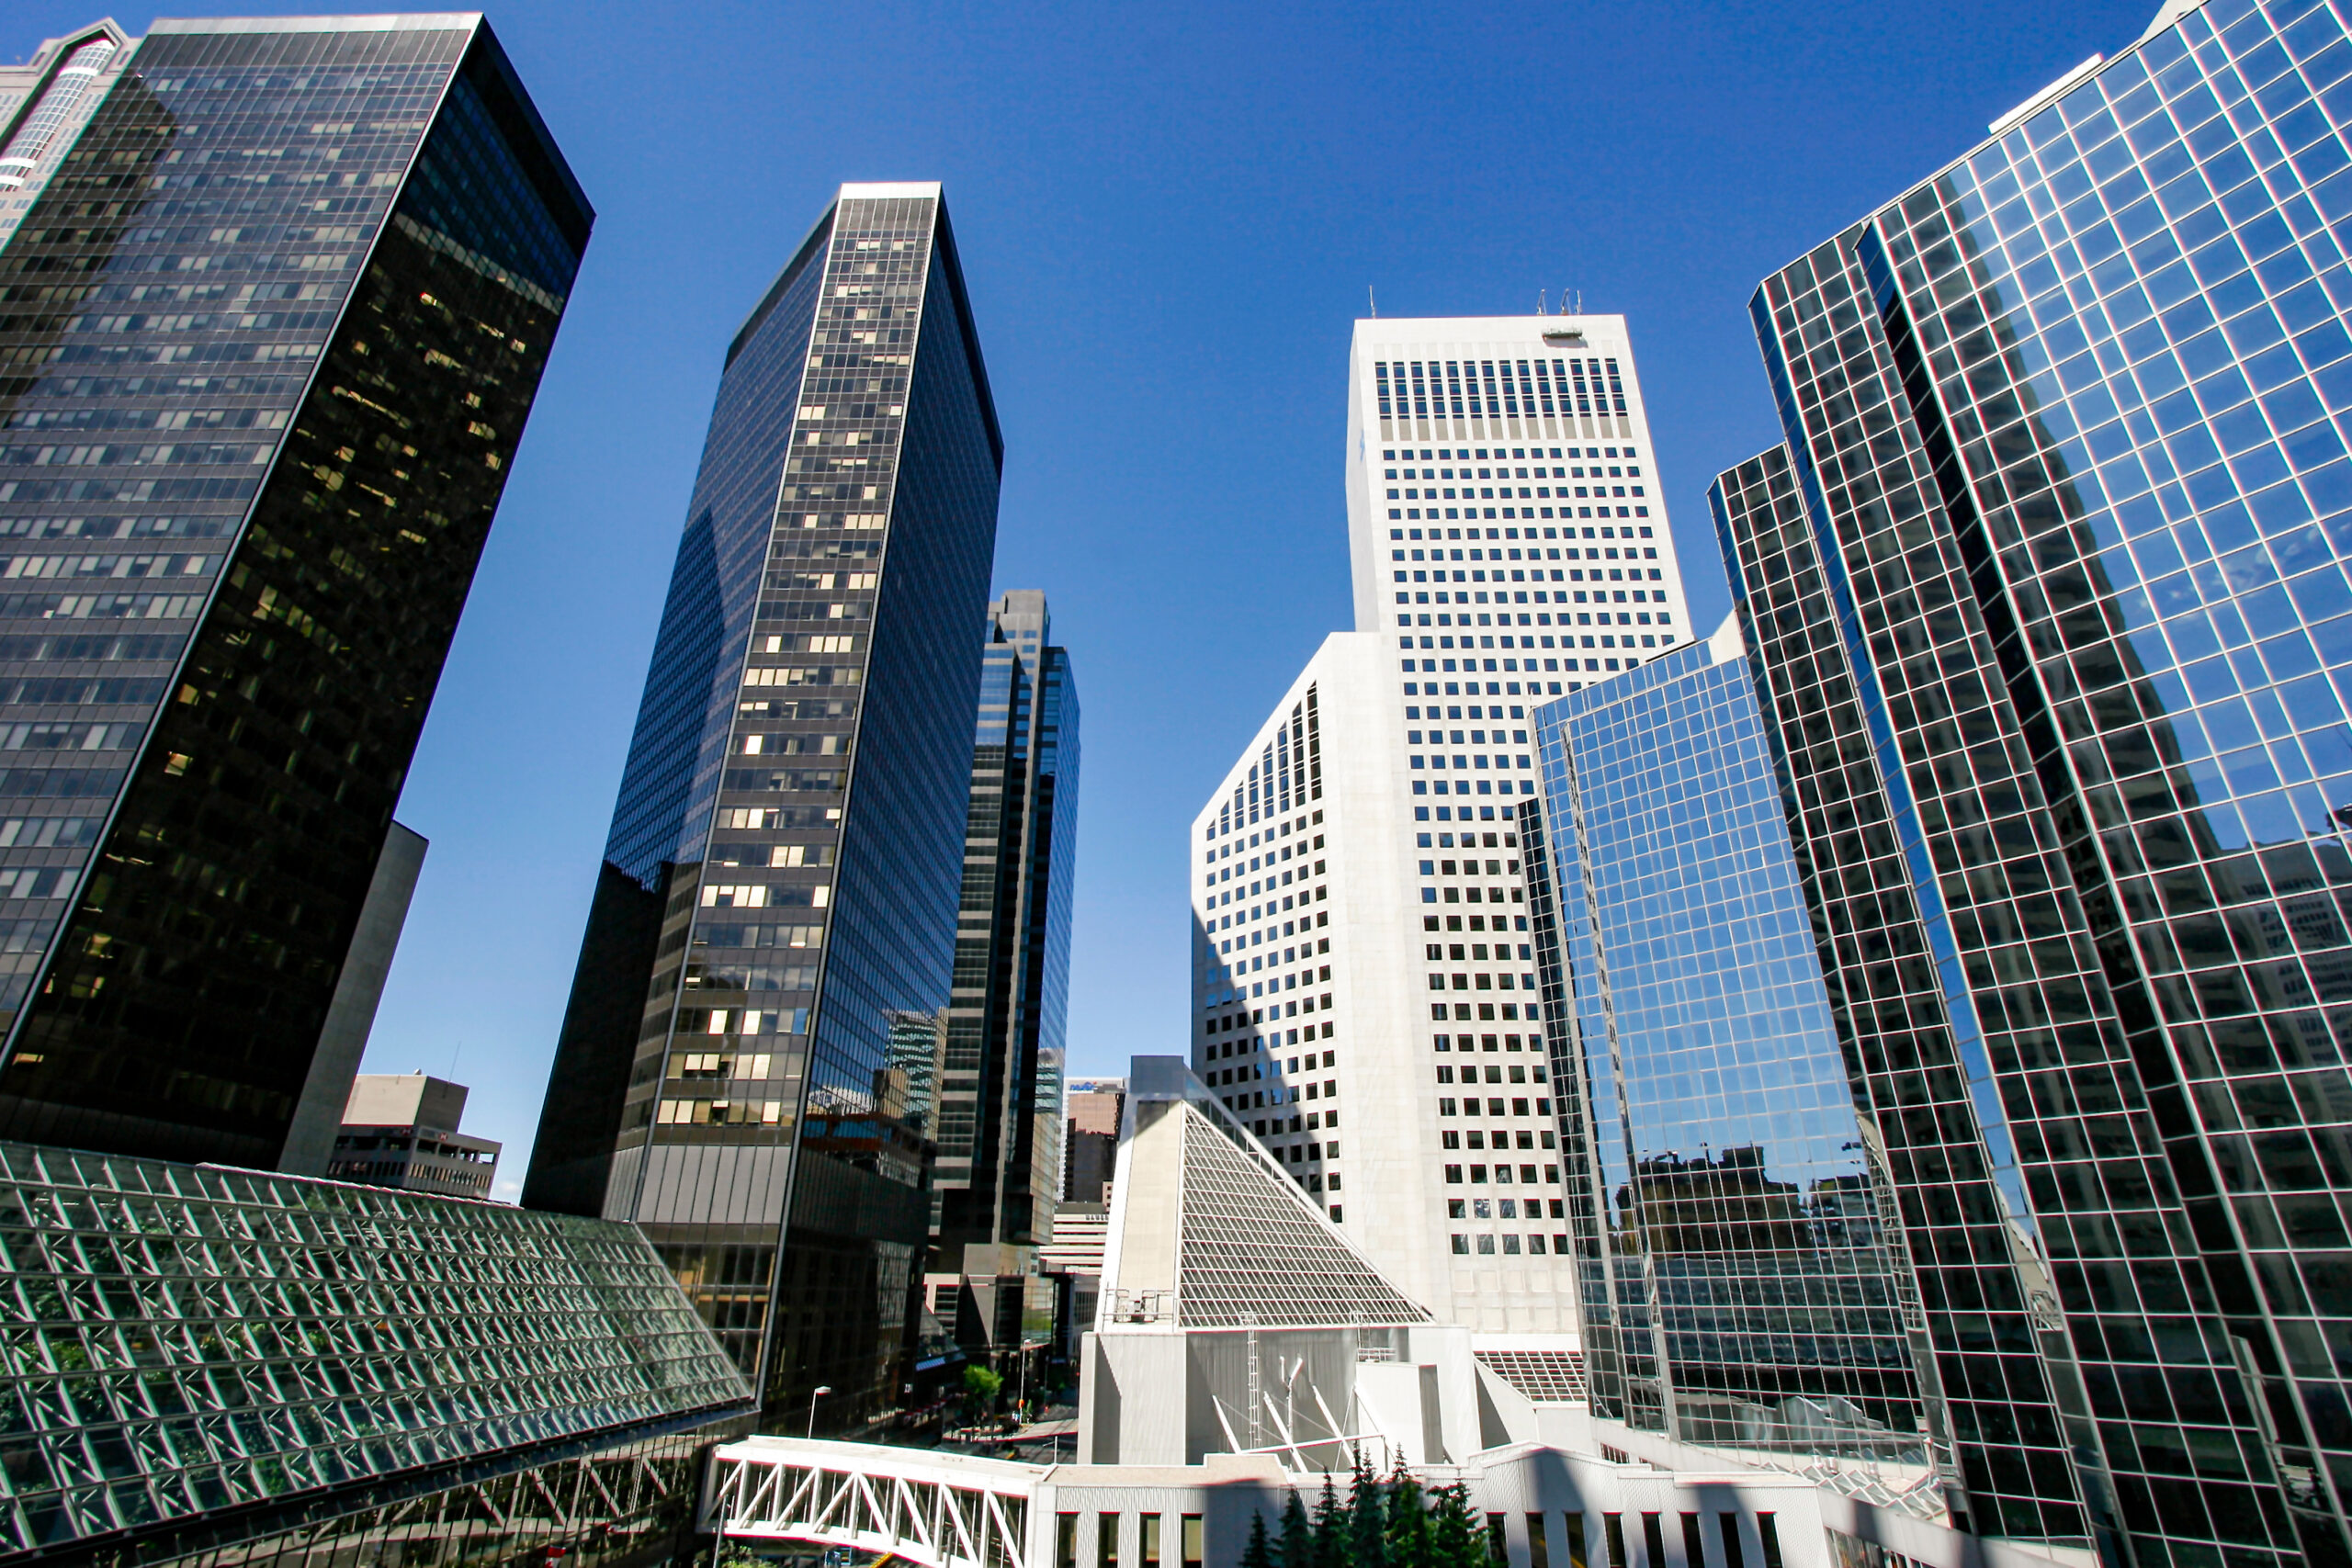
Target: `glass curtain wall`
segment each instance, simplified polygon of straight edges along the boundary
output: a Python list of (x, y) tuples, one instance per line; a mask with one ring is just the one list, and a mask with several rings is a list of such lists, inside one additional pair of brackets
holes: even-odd
[(548, 1095), (526, 1198), (639, 1221), (775, 1408), (797, 1414), (820, 1384), (820, 1427), (854, 1427), (889, 1406), (928, 1228), (931, 1145), (907, 1069), (907, 1018), (945, 1009), (952, 966), (980, 649), (1001, 448), (944, 207), (934, 186), (847, 186), (731, 345), (649, 678)]
[(12, 591), (0, 595), (0, 1022), (10, 1027), (0, 1080), (0, 1128), (14, 1137), (266, 1167), (278, 1159), (436, 682), (587, 237), (592, 215), (488, 28), (420, 17), (253, 24), (157, 22), (0, 258), (0, 565)]
[(1735, 636), (1721, 634), (1536, 710), (1544, 797), (1522, 807), (1555, 1083), (1559, 1086), (1572, 1211), (1594, 1410), (1702, 1446), (1741, 1449), (1790, 1467), (1834, 1456), (1837, 1483), (1940, 1522), (1945, 1506), (1911, 1328), (1918, 1314), (1883, 1162), (1856, 1113), (1749, 673)]
[(2344, 1198), (2352, 1191), (2352, 940), (2346, 807), (2352, 805), (2352, 476), (2343, 417), (2351, 411), (2352, 41), (2327, 6), (2210, 0), (1941, 173), (1765, 281), (1752, 308), (1789, 446), (1725, 476), (1720, 520), (1813, 852), (1825, 953), (1864, 1055), (1916, 1087), (1896, 1175), (1922, 1269), (1972, 1507), (1984, 1533), (2070, 1533), (2070, 1517), (2135, 1557), (2342, 1562), (2352, 1461)]

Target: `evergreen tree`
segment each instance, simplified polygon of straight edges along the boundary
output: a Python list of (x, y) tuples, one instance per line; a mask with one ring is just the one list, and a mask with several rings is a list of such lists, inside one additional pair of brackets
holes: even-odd
[(1349, 1511), (1340, 1501), (1329, 1472), (1326, 1472), (1322, 1492), (1315, 1515), (1316, 1553), (1317, 1568), (1353, 1568), (1353, 1562), (1349, 1553)]
[(1350, 1568), (1389, 1568), (1390, 1559), (1386, 1551), (1385, 1514), (1381, 1482), (1359, 1452), (1351, 1484), (1349, 1512)]
[(1406, 1470), (1400, 1452), (1387, 1483), (1385, 1516), (1385, 1550), (1387, 1562), (1396, 1568), (1415, 1568), (1428, 1562), (1433, 1550), (1429, 1512), (1424, 1495), (1417, 1480)]
[(1241, 1560), (1241, 1568), (1275, 1568), (1262, 1512), (1254, 1512), (1252, 1517), (1250, 1537)]
[(1316, 1568), (1314, 1530), (1306, 1510), (1297, 1492), (1294, 1490), (1289, 1495), (1281, 1527), (1280, 1568)]
[(1488, 1568), (1483, 1551), (1483, 1532), (1474, 1519), (1464, 1484), (1458, 1483), (1437, 1490), (1431, 1521), (1431, 1549), (1428, 1560), (1432, 1568)]

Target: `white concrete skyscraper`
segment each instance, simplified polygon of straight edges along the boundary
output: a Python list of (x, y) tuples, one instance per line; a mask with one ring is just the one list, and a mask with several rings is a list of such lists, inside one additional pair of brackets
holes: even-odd
[[(1347, 479), (1356, 629), (1328, 637), (1194, 822), (1194, 1061), (1199, 1071), (1377, 1265), (1440, 1315), (1493, 1336), (1573, 1334), (1579, 1321), (1519, 852), (1518, 812), (1538, 791), (1528, 708), (1690, 641), (1690, 621), (1623, 317), (1526, 317), (1358, 321), (1350, 371)], [(1481, 1353), (1557, 1356), (1559, 1347), (1485, 1340)]]

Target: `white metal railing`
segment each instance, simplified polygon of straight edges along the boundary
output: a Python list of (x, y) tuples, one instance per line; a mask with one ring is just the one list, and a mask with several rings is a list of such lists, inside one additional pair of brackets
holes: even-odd
[(922, 1450), (756, 1436), (716, 1450), (702, 1526), (726, 1538), (798, 1541), (892, 1555), (925, 1568), (1045, 1568), (1046, 1551), (1030, 1540), (1037, 1519), (1036, 1489), (1046, 1467)]
[(1132, 1290), (1114, 1288), (1103, 1293), (1102, 1318), (1110, 1323), (1124, 1324), (1174, 1323), (1178, 1316), (1178, 1292), (1172, 1289)]

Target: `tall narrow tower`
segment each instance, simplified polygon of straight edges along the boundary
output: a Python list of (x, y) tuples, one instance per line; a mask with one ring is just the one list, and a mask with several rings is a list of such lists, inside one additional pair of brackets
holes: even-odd
[(636, 1220), (655, 1241), (774, 1408), (802, 1412), (820, 1385), (818, 1422), (848, 1426), (887, 1401), (928, 1233), (930, 1145), (908, 1054), (912, 1021), (948, 1007), (1001, 444), (942, 196), (936, 184), (846, 185), (731, 342), (605, 851), (524, 1197), (529, 1204)]
[[(314, 1160), (322, 1163), (356, 1060), (321, 1045), (345, 982), (380, 983), (370, 887), (406, 889), (417, 848), (390, 820), (594, 217), (492, 34), (477, 15), (157, 22), (63, 152), (51, 137), (30, 166), (14, 135), (0, 169), (47, 180), (0, 254), (0, 1137), (266, 1168), (292, 1158), (299, 1122), (315, 1112)], [(70, 60), (35, 93), (34, 115), (69, 88)]]
[[(1068, 649), (1051, 644), (1045, 594), (1013, 590), (990, 606), (976, 733), (955, 977), (937, 1109), (935, 1269), (969, 1274), (1025, 1272), (1036, 1248), (1049, 1240), (1061, 1169), (1060, 1088), (1066, 1018), (1079, 775), (1079, 705)], [(965, 1256), (974, 1247), (1004, 1250), (983, 1258)]]

